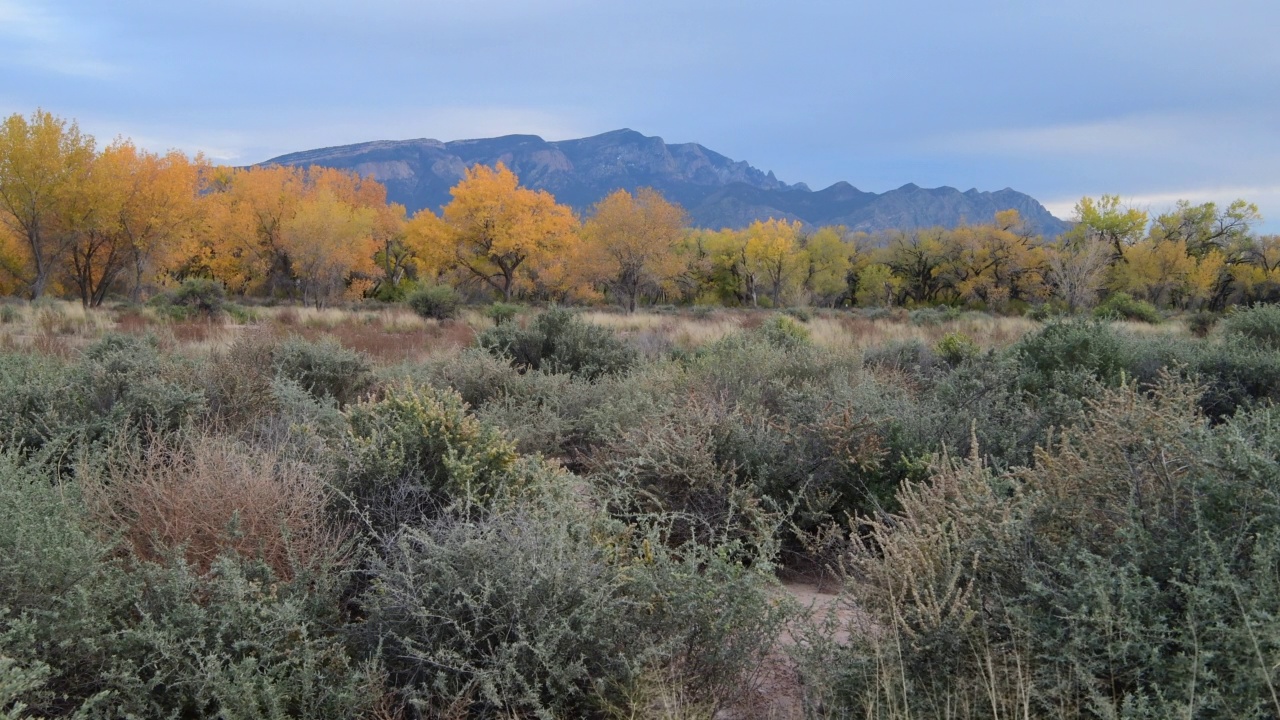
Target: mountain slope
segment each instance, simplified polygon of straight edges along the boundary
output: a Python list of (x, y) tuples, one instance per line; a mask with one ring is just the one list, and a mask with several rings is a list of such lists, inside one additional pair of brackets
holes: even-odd
[(262, 163), (301, 166), (318, 165), (352, 170), (385, 183), (391, 200), (403, 204), (412, 212), (424, 208), (438, 209), (450, 200), (449, 192), (470, 165), (503, 163), (514, 171), (525, 186), (550, 191), (559, 200), (583, 211), (617, 188), (653, 187), (687, 209), (695, 225), (706, 227), (742, 227), (757, 219), (787, 218), (813, 225), (841, 224), (863, 231), (987, 222), (1000, 210), (1016, 208), (1038, 232), (1055, 237), (1070, 226), (1052, 215), (1033, 198), (1008, 188), (996, 192), (962, 191), (948, 187), (925, 189), (911, 184), (880, 194), (861, 191), (844, 181), (815, 192), (802, 183), (787, 184), (745, 162), (733, 160), (695, 143), (673, 144), (626, 129), (586, 138), (550, 142), (532, 134), (446, 142), (432, 140), (380, 141), (306, 151), (277, 157)]

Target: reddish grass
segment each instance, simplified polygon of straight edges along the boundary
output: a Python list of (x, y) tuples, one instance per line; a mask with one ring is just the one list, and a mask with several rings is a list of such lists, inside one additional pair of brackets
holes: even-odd
[(68, 358), (73, 354), (74, 349), (67, 338), (44, 332), (39, 332), (32, 338), (31, 347), (37, 353), (53, 357)]
[(139, 313), (130, 311), (122, 313), (116, 317), (116, 323), (117, 329), (121, 332), (136, 334), (144, 332), (150, 325), (150, 321), (146, 317)]
[(298, 335), (312, 341), (328, 336), (338, 341), (343, 347), (367, 354), (378, 364), (389, 364), (423, 359), (429, 356), (453, 351), (474, 344), (475, 332), (465, 321), (445, 321), (411, 329), (387, 328), (379, 321), (365, 323), (346, 320), (330, 328), (301, 325), (274, 328), (276, 336)]
[(169, 327), (175, 339), (182, 343), (201, 343), (220, 336), (223, 330), (221, 323), (206, 319), (190, 320), (173, 323)]
[(187, 563), (205, 573), (217, 557), (228, 551), (263, 560), (283, 579), (291, 578), (296, 570), (340, 559), (346, 533), (329, 525), (325, 509), (331, 493), (314, 470), (297, 465), (269, 451), (248, 447), (228, 438), (199, 434), (166, 444), (153, 437), (147, 449), (127, 449), (112, 459), (103, 473), (85, 473), (85, 493), (96, 519), (106, 532), (122, 532), (138, 557), (161, 562), (173, 549), (181, 548)]

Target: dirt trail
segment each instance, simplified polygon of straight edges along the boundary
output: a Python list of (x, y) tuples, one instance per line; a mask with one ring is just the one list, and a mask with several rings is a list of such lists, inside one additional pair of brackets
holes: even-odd
[[(792, 634), (792, 627), (784, 628), (779, 638), (780, 647), (762, 662), (758, 681), (751, 698), (740, 706), (717, 713), (716, 720), (803, 720), (803, 688), (799, 677), (785, 651), (799, 641)], [(793, 599), (807, 615), (819, 623), (833, 614), (837, 629), (833, 639), (840, 644), (849, 641), (848, 625), (854, 614), (853, 609), (839, 603), (836, 592), (839, 586), (837, 582), (783, 581), (781, 589)]]

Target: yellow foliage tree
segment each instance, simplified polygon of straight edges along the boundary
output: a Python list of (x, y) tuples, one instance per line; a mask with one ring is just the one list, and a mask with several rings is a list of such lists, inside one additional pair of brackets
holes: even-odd
[(854, 259), (858, 254), (857, 242), (844, 227), (828, 227), (821, 228), (803, 239), (800, 261), (804, 264), (804, 276), (803, 285), (811, 300), (831, 305), (849, 290), (849, 273), (855, 270)]
[(1171, 303), (1186, 285), (1189, 277), (1196, 267), (1196, 261), (1187, 254), (1187, 243), (1183, 240), (1164, 240), (1146, 239), (1124, 248), (1124, 262), (1113, 265), (1108, 285), (1113, 290), (1144, 298), (1160, 307)]
[(307, 191), (305, 172), (291, 167), (270, 166), (222, 171), (214, 182), (215, 191), (207, 198), (209, 222), (204, 240), (205, 262), (210, 271), (230, 289), (242, 293), (254, 286), (261, 286), (270, 295), (286, 289), (289, 277), (288, 258), (284, 248), (283, 232), (286, 224), (296, 211)]
[(67, 225), (68, 206), (85, 183), (94, 157), (94, 139), (81, 134), (75, 122), (70, 123), (38, 109), (29, 120), (18, 114), (11, 115), (0, 126), (0, 221), (6, 229), (9, 243), (5, 265), (33, 299), (43, 296), (75, 237)]
[(373, 233), (378, 214), (374, 208), (357, 206), (340, 198), (331, 188), (326, 187), (300, 202), (294, 214), (284, 222), (281, 237), (281, 247), (288, 255), (292, 270), (301, 287), (303, 302), (322, 307), (342, 291), (348, 278), (354, 273), (371, 274), (375, 269), (373, 259), (376, 247)]
[(516, 291), (520, 277), (553, 265), (558, 257), (570, 251), (575, 240), (579, 223), (570, 208), (558, 204), (549, 193), (520, 187), (516, 175), (499, 162), (494, 168), (477, 165), (466, 171), (465, 177), (451, 190), (452, 200), (444, 207), (441, 217), (426, 209), (415, 215), (408, 228), (407, 239), (416, 256), (429, 265), (458, 267), (490, 286), (509, 302)]
[(660, 289), (678, 276), (685, 268), (685, 263), (679, 252), (685, 234), (686, 216), (680, 207), (667, 201), (658, 191), (643, 187), (635, 195), (620, 189), (600, 200), (582, 229), (583, 267), (591, 281), (607, 285), (612, 292), (623, 299), (629, 312), (635, 312), (638, 297), (642, 292)]
[[(798, 241), (802, 223), (783, 220), (770, 219), (766, 221), (755, 221), (745, 230), (744, 265), (749, 276), (767, 284), (773, 306), (781, 306), (784, 291), (799, 283), (806, 263), (798, 251)], [(754, 280), (751, 284), (751, 299), (753, 304), (758, 304), (757, 284)]]
[(1138, 242), (1143, 236), (1149, 218), (1145, 211), (1124, 206), (1118, 195), (1104, 195), (1097, 201), (1089, 197), (1084, 197), (1075, 205), (1075, 217), (1077, 224), (1070, 233), (1084, 240), (1104, 243), (1111, 246), (1114, 260), (1119, 261), (1123, 259), (1125, 246)]
[(857, 292), (854, 299), (859, 306), (874, 307), (882, 307), (892, 305), (900, 292), (903, 283), (889, 266), (879, 263), (873, 263), (864, 267), (858, 274)]
[(118, 208), (116, 230), (120, 235), (120, 243), (125, 249), (130, 271), (130, 295), (135, 302), (141, 301), (144, 286), (158, 283), (160, 275), (172, 270), (182, 258), (184, 247), (194, 234), (201, 218), (202, 205), (199, 201), (202, 178), (209, 168), (205, 159), (198, 155), (193, 159), (176, 150), (163, 155), (139, 150), (129, 141), (119, 141), (106, 149), (98, 161), (116, 165), (110, 174), (120, 181), (122, 194)]
[(982, 301), (992, 308), (1002, 308), (1010, 300), (1031, 300), (1043, 298), (1048, 291), (1044, 276), (1046, 265), (1044, 250), (1038, 246), (1016, 210), (1008, 210), (997, 213), (994, 224), (962, 227), (949, 233), (949, 260), (946, 270), (957, 293), (962, 299)]

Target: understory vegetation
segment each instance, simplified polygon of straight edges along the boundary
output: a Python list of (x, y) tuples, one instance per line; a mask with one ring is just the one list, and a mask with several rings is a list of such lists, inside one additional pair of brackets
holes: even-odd
[[(1002, 318), (950, 309), (777, 312), (758, 310), (620, 314), (502, 305), (481, 313), (436, 288), (404, 308), (232, 307), (216, 289), (191, 287), (159, 306), (98, 311), (52, 300), (0, 308), (0, 718), (19, 718), (1273, 718), (1280, 712), (1280, 308), (1265, 305), (1148, 324), (1139, 300), (1114, 301), (1095, 317)], [(798, 583), (818, 584), (831, 602), (810, 606), (789, 592)]]

